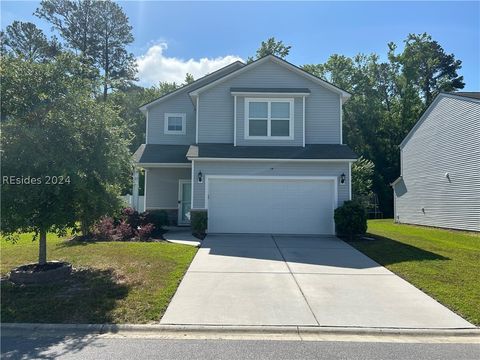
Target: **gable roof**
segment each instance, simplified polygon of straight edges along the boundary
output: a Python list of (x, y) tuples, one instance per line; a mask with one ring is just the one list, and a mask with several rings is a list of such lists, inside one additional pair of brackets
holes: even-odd
[(399, 145), (400, 148), (403, 148), (408, 141), (413, 135), (416, 131), (421, 125), (433, 109), (440, 100), (445, 97), (456, 98), (462, 98), (467, 101), (472, 101), (480, 104), (480, 97), (477, 97), (477, 95), (466, 96), (465, 94), (480, 94), (475, 92), (471, 93), (465, 92), (456, 92), (452, 93), (440, 92), (431, 103), (424, 111), (414, 126)]
[(190, 96), (195, 97), (202, 92), (232, 77), (252, 69), (268, 61), (272, 61), (287, 68), (304, 77), (332, 91), (341, 95), (344, 102), (352, 95), (350, 93), (330, 83), (329, 82), (311, 74), (300, 68), (280, 58), (273, 55), (268, 55), (261, 58), (216, 80), (189, 92)]
[(245, 66), (244, 62), (236, 61), (232, 63), (215, 71), (200, 78), (196, 80), (191, 83), (184, 85), (175, 90), (163, 95), (156, 99), (142, 105), (138, 108), (143, 112), (146, 111), (149, 107), (167, 99), (179, 93), (187, 90), (191, 91), (203, 86), (218, 79), (222, 77), (221, 73), (227, 71), (227, 75), (228, 74), (237, 70)]

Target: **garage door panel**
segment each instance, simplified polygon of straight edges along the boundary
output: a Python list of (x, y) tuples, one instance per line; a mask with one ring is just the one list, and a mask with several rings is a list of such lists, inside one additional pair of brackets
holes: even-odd
[(209, 211), (209, 232), (257, 233), (332, 234), (333, 228), (334, 181), (313, 179), (270, 179), (209, 179), (208, 205)]

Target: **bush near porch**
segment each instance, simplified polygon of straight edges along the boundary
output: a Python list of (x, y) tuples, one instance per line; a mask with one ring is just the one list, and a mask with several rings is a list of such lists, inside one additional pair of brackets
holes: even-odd
[[(74, 242), (59, 238), (53, 234), (48, 234), (47, 246), (50, 259), (69, 261), (78, 271), (67, 281), (62, 284), (18, 286), (2, 280), (1, 317), (3, 322), (66, 323), (146, 323), (159, 321), (196, 252), (194, 247), (163, 242)], [(20, 265), (37, 261), (38, 252), (38, 241), (32, 241), (32, 234), (21, 234), (18, 243), (12, 243), (1, 238), (1, 272), (2, 278), (13, 268)]]
[(392, 219), (385, 220), (368, 220), (367, 236), (375, 237), (375, 241), (354, 241), (349, 243), (362, 252), (437, 300), (475, 325), (480, 325), (480, 233), (449, 230), (394, 223)]

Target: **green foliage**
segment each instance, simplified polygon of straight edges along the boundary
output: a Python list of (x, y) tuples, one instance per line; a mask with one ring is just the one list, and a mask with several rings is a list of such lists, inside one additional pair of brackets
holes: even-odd
[(50, 40), (49, 41), (41, 29), (37, 28), (35, 24), (27, 22), (14, 21), (12, 24), (7, 26), (5, 32), (1, 32), (0, 34), (2, 45), (2, 53), (10, 54), (16, 57), (20, 57), (26, 60), (35, 61), (43, 61), (59, 54), (62, 48), (55, 37)]
[[(53, 231), (60, 233), (68, 227), (74, 227), (80, 220), (83, 232), (88, 232), (92, 223), (102, 215), (111, 213), (120, 206), (119, 190), (131, 173), (131, 159), (128, 148), (130, 133), (120, 120), (117, 110), (107, 104), (96, 101), (91, 95), (92, 84), (77, 75), (83, 66), (74, 58), (66, 53), (47, 63), (38, 63), (7, 57), (0, 60), (2, 102), (1, 106), (2, 118), (1, 128), (2, 152), (2, 175), (38, 179), (41, 184), (3, 184), (1, 189), (2, 233), (9, 234), (19, 231), (29, 231), (40, 232)], [(47, 184), (47, 177), (62, 177), (62, 183)]]
[(393, 212), (392, 191), (388, 184), (398, 177), (400, 169), (398, 145), (412, 128), (422, 112), (429, 104), (433, 96), (440, 91), (452, 91), (463, 88), (462, 78), (455, 73), (460, 67), (461, 61), (455, 59), (453, 55), (447, 55), (439, 44), (426, 34), (416, 35), (410, 34), (405, 41), (405, 49), (401, 54), (395, 54), (396, 44), (389, 44), (388, 61), (382, 62), (377, 54), (359, 54), (351, 58), (336, 54), (331, 56), (325, 63), (304, 65), (303, 69), (336, 85), (353, 94), (343, 107), (343, 126), (344, 142), (351, 146), (354, 151), (373, 162), (376, 170), (373, 175), (373, 191), (379, 198), (381, 209), (387, 217)]
[[(260, 48), (256, 52), (256, 59), (259, 59), (268, 55), (274, 55), (278, 57), (285, 58), (289, 54), (291, 47), (286, 45), (280, 40), (277, 42), (273, 36), (266, 41), (262, 41)], [(255, 60), (252, 56), (247, 59), (247, 63), (253, 62)]]
[(35, 14), (51, 23), (59, 32), (69, 48), (77, 52), (85, 66), (98, 67), (100, 71), (97, 80), (101, 80), (103, 91), (103, 98), (106, 99), (109, 90), (121, 87), (135, 79), (136, 65), (134, 55), (127, 51), (126, 47), (133, 42), (132, 28), (128, 21), (128, 18), (118, 4), (110, 0), (101, 1), (85, 0), (43, 0)]
[(457, 70), (461, 69), (461, 60), (456, 60), (454, 54), (447, 54), (440, 44), (432, 39), (426, 32), (422, 34), (409, 34), (405, 42), (405, 47), (402, 53), (397, 56), (394, 53), (396, 47), (393, 43), (389, 44), (390, 48), (389, 55), (393, 61), (397, 61), (402, 67), (402, 71), (407, 81), (413, 85), (417, 90), (421, 92), (426, 104), (430, 104), (436, 94), (441, 91), (447, 92), (456, 90), (464, 87), (463, 76), (458, 75)]
[(195, 80), (192, 74), (188, 73), (187, 72), (185, 79), (185, 84), (189, 84), (195, 81)]
[(205, 211), (192, 211), (190, 212), (191, 216), (191, 226), (193, 234), (204, 235), (206, 231), (208, 224), (208, 219), (207, 212)]
[(373, 184), (374, 166), (373, 162), (361, 156), (356, 162), (352, 164), (352, 193), (353, 199), (361, 203), (366, 209), (369, 205), (370, 199), (373, 194), (372, 189)]
[(336, 230), (339, 235), (349, 237), (347, 238), (352, 239), (357, 236), (361, 236), (365, 234), (367, 229), (367, 215), (364, 207), (361, 203), (354, 201), (345, 201), (342, 206), (335, 209), (334, 218), (336, 226)]

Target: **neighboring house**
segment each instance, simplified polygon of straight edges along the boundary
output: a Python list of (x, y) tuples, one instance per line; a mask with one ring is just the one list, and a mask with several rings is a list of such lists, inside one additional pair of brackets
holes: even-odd
[(394, 210), (396, 222), (466, 230), (480, 231), (480, 93), (458, 92), (456, 93), (440, 93), (435, 99), (400, 145), (401, 155), (401, 176), (392, 184), (394, 191)]
[(350, 148), (342, 143), (342, 105), (351, 95), (279, 58), (269, 55), (247, 65), (236, 62), (141, 107), (141, 111), (146, 115), (146, 142), (135, 152), (136, 166), (145, 169), (145, 210), (163, 209), (180, 225), (189, 225), (190, 211), (208, 211), (208, 233), (266, 233), (335, 234), (333, 214), (335, 208), (351, 198), (351, 165), (357, 157)]

